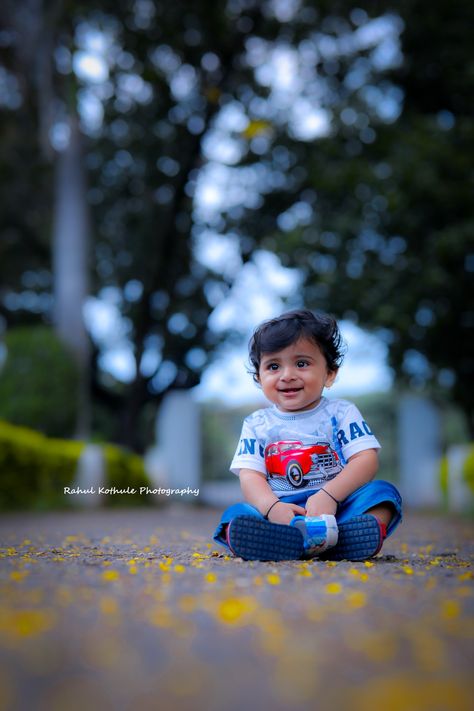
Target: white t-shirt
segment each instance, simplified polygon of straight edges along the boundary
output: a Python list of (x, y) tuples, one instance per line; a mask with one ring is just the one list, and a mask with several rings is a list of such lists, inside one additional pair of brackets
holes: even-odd
[(253, 469), (266, 475), (267, 482), (278, 497), (287, 496), (294, 493), (318, 490), (339, 473), (352, 455), (367, 449), (379, 449), (380, 445), (356, 406), (346, 400), (321, 398), (317, 406), (311, 410), (293, 413), (282, 412), (274, 405), (256, 411), (244, 420), (239, 444), (231, 464), (231, 471), (238, 475), (241, 469)]

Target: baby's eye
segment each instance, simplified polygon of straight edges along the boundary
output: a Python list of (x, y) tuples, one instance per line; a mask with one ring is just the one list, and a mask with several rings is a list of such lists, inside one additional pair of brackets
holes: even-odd
[(277, 363), (270, 363), (269, 365), (268, 363), (267, 369), (271, 371), (275, 371), (278, 370), (278, 366), (279, 367)]
[(308, 361), (304, 360), (298, 360), (296, 364), (298, 368), (303, 368), (307, 366), (308, 366)]

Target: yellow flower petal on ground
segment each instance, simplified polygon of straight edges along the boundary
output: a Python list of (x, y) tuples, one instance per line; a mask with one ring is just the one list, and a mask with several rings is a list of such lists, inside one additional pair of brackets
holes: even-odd
[(196, 609), (197, 605), (197, 597), (190, 595), (183, 595), (178, 599), (178, 604), (181, 610), (186, 613), (191, 613)]
[(338, 564), (337, 563), (336, 561), (326, 561), (326, 567), (334, 567)]
[(442, 604), (441, 609), (442, 615), (444, 619), (451, 619), (459, 617), (461, 611), (461, 607), (459, 603), (455, 600), (445, 600)]
[(400, 673), (392, 675), (375, 675), (365, 683), (353, 689), (351, 695), (351, 710), (356, 711), (365, 711), (374, 706), (374, 699), (385, 699), (383, 704), (385, 711), (400, 711), (400, 709), (416, 709), (416, 711), (432, 711), (436, 709), (442, 709), (448, 711), (468, 711), (472, 706), (472, 692), (467, 684), (460, 684), (460, 679), (454, 678), (432, 678), (414, 673)]
[(180, 564), (176, 564), (174, 567), (174, 571), (177, 573), (181, 574), (185, 572), (186, 570), (185, 566)]
[(361, 571), (355, 568), (351, 568), (348, 572), (359, 580), (364, 582), (368, 581), (369, 577), (368, 577), (367, 573)]
[(413, 575), (413, 568), (410, 566), (404, 566), (403, 565), (402, 570), (406, 575)]
[(471, 571), (458, 575), (458, 580), (462, 581), (466, 581), (471, 579), (473, 578), (473, 574)]
[(279, 575), (275, 573), (271, 573), (266, 575), (266, 581), (271, 585), (278, 585), (281, 583), (281, 579)]
[(367, 603), (367, 595), (363, 592), (358, 591), (354, 591), (347, 594), (346, 601), (349, 607), (353, 609), (358, 609), (365, 606)]
[(364, 564), (365, 567), (370, 568), (374, 566), (374, 563), (370, 561), (365, 561)]
[(308, 568), (304, 567), (298, 571), (298, 576), (301, 577), (313, 577), (313, 575), (311, 571)]
[(193, 558), (202, 559), (206, 559), (208, 558), (207, 554), (205, 554), (198, 552), (193, 552), (192, 555)]
[(11, 611), (0, 610), (0, 631), (4, 632), (15, 637), (30, 637), (42, 634), (50, 629), (54, 624), (55, 618), (52, 612), (44, 610), (31, 610)]
[(118, 613), (119, 609), (118, 603), (117, 603), (116, 599), (110, 596), (103, 596), (99, 602), (99, 606), (102, 613), (108, 615), (114, 615)]
[(240, 598), (236, 597), (231, 598), (227, 598), (220, 603), (217, 609), (217, 616), (220, 622), (231, 625), (241, 623), (255, 607), (255, 603), (251, 598), (245, 597)]
[(102, 574), (102, 579), (106, 581), (115, 581), (119, 579), (120, 577), (118, 571), (114, 570), (110, 570), (108, 571), (104, 571)]
[(16, 582), (20, 582), (25, 579), (28, 575), (28, 571), (12, 571), (10, 574), (10, 579)]
[(209, 572), (204, 577), (205, 582), (210, 583), (215, 583), (217, 580), (217, 575), (213, 573)]
[(131, 566), (129, 566), (129, 568), (128, 572), (133, 575), (137, 574), (138, 570), (137, 566), (133, 565)]
[(159, 627), (170, 627), (173, 625), (174, 619), (171, 611), (163, 606), (159, 606), (150, 612), (149, 618), (151, 623)]
[(339, 583), (333, 582), (335, 583), (328, 583), (325, 587), (325, 592), (328, 594), (332, 594), (336, 595), (341, 593), (342, 591), (342, 585)]

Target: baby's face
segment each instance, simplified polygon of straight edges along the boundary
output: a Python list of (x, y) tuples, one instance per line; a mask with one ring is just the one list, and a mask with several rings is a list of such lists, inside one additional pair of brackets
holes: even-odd
[(338, 371), (329, 371), (325, 358), (318, 345), (309, 340), (303, 338), (278, 352), (263, 355), (261, 361), (258, 375), (260, 384), (266, 397), (284, 412), (293, 412), (309, 410), (316, 406), (321, 398), (324, 387), (330, 387), (335, 379)]

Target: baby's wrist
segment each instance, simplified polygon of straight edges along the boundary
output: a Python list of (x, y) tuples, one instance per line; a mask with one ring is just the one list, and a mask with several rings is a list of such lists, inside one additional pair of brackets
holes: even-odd
[(269, 505), (263, 513), (264, 518), (265, 520), (269, 520), (269, 516), (270, 514), (279, 503), (282, 503), (278, 497), (277, 499), (270, 503)]
[(325, 488), (321, 487), (318, 493), (322, 492), (324, 496), (325, 495), (331, 499), (338, 507), (341, 503), (341, 501)]

